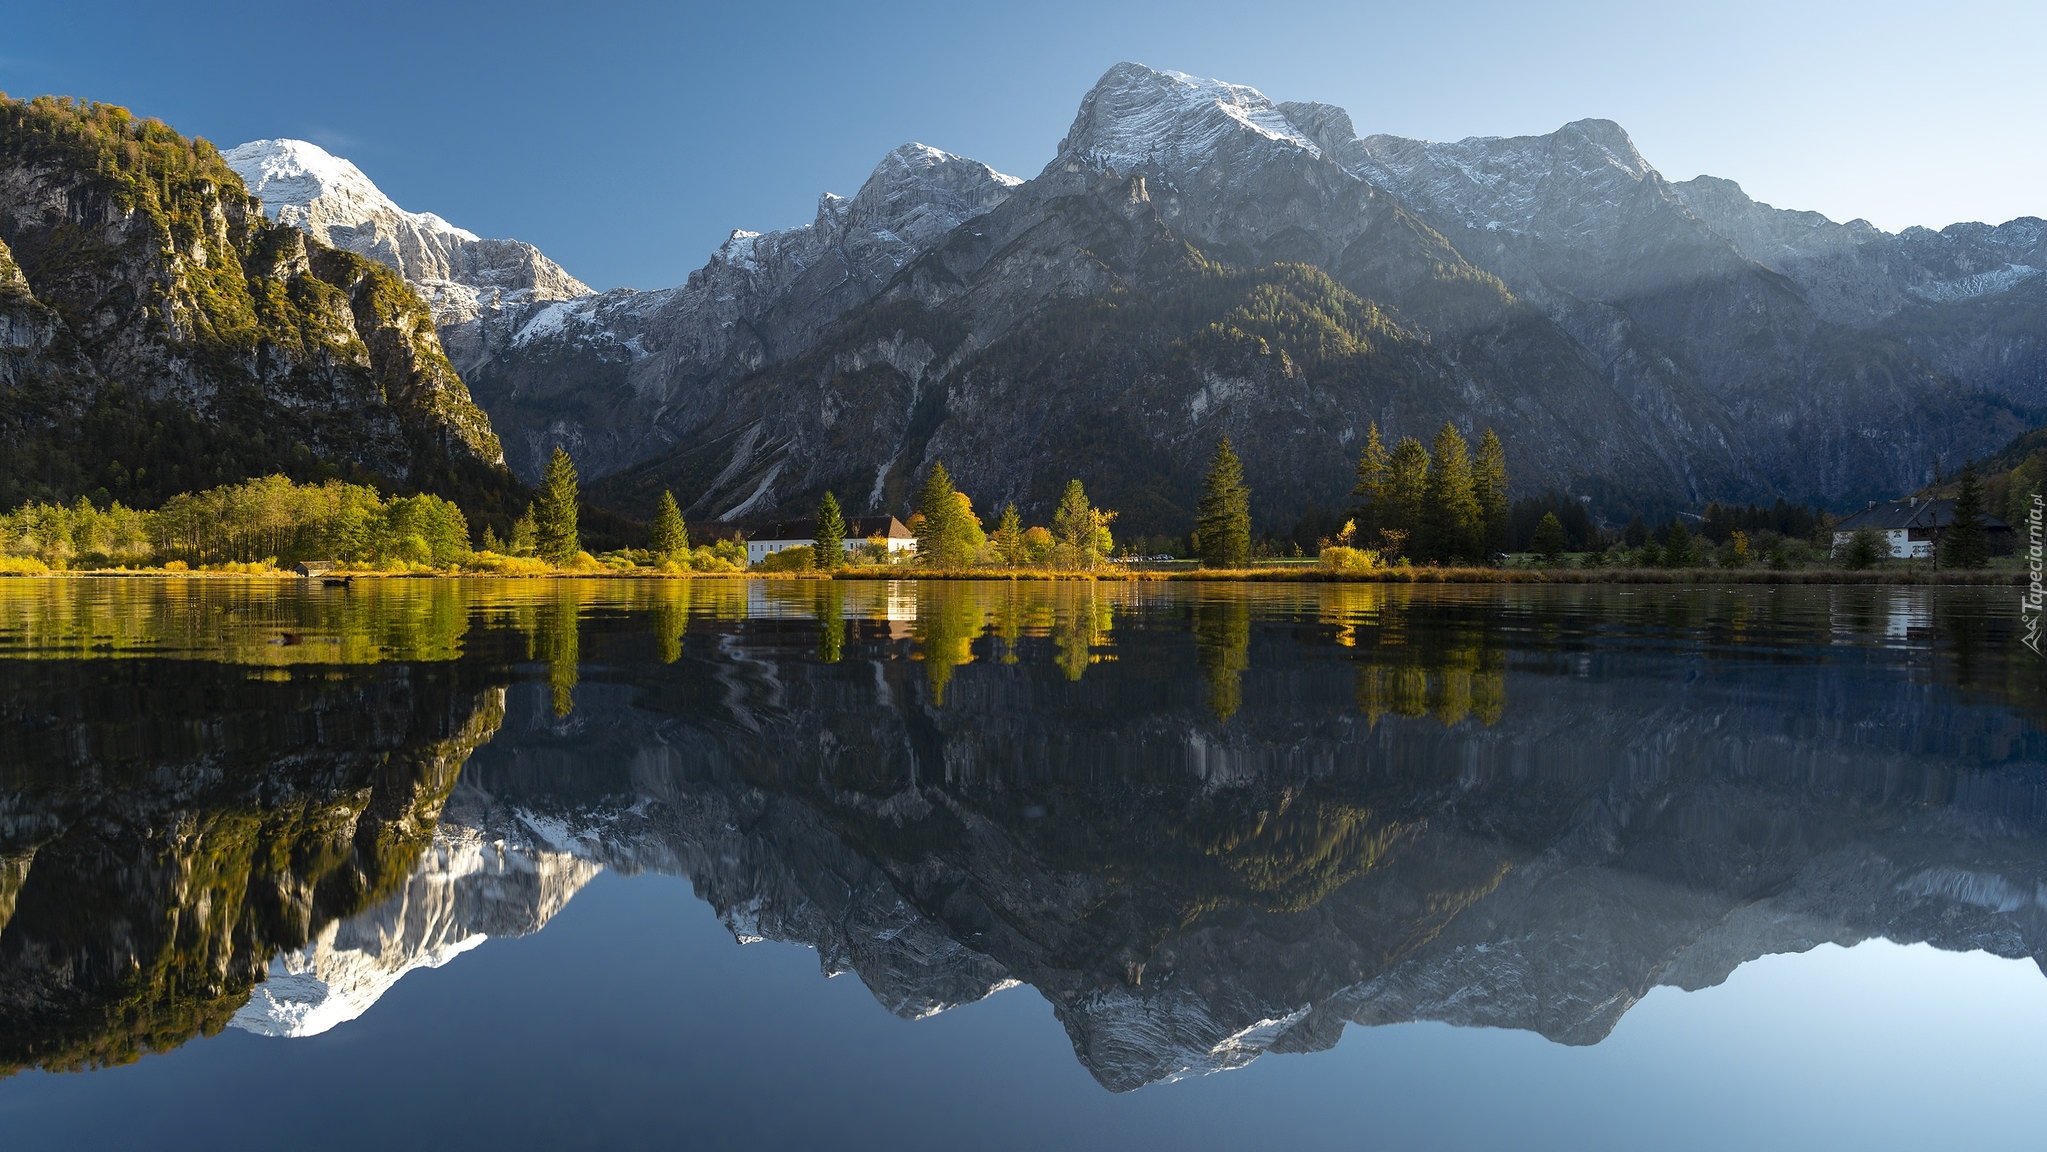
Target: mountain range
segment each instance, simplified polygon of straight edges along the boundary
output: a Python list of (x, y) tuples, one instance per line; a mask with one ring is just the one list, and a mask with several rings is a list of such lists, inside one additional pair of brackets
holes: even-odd
[(1426, 439), (1442, 421), (1503, 432), (1517, 489), (1565, 491), (1611, 513), (1787, 495), (1837, 505), (1911, 488), (2024, 432), (2047, 407), (2047, 229), (2037, 218), (1894, 233), (1756, 202), (1729, 180), (1667, 181), (1610, 120), (1579, 120), (1547, 135), (1440, 143), (1358, 133), (1348, 112), (1322, 103), (1275, 103), (1251, 88), (1123, 63), (1089, 90), (1050, 163), (1028, 181), (917, 143), (891, 151), (852, 198), (825, 195), (811, 224), (764, 234), (737, 231), (679, 287), (593, 293), (528, 245), (483, 239), (392, 203), (352, 166), (299, 141), (259, 141), (226, 154), (272, 217), (400, 270), (433, 305), (442, 345), (505, 441), (510, 467), (530, 480), (556, 442), (568, 446), (599, 499), (642, 512), (669, 486), (695, 516), (726, 518), (806, 509), (829, 487), (857, 510), (904, 512), (911, 483), (936, 459), (988, 509), (1010, 500), (1041, 516), (1073, 475), (1138, 531), (1182, 531), (1209, 446), (1226, 433), (1238, 444), (1265, 528), (1341, 502), (1367, 426)]
[(732, 236), (676, 287), (595, 292), (529, 243), (482, 238), (433, 214), (400, 208), (354, 165), (303, 141), (261, 140), (221, 152), (115, 107), (49, 99), (7, 103), (0, 163), (0, 502), (95, 495), (141, 503), (262, 472), (355, 476), (452, 495), (503, 517), (558, 443), (575, 455), (592, 503), (642, 515), (670, 488), (694, 519), (805, 512), (829, 488), (854, 512), (904, 512), (927, 466), (941, 459), (986, 513), (1009, 501), (1041, 519), (1073, 476), (1134, 533), (1185, 531), (1207, 453), (1226, 434), (1239, 446), (1259, 527), (1277, 531), (1341, 508), (1367, 428), (1426, 439), (1443, 423), (1502, 432), (1515, 490), (1576, 496), (1605, 517), (1781, 496), (1839, 507), (1910, 489), (2037, 426), (2047, 405), (2047, 224), (2036, 218), (1892, 232), (1758, 203), (1726, 179), (1665, 180), (1611, 121), (1581, 120), (1542, 136), (1433, 142), (1358, 133), (1348, 112), (1322, 103), (1275, 103), (1251, 88), (1121, 63), (1089, 90), (1049, 163), (1029, 180), (917, 143), (892, 150), (851, 197), (824, 195), (808, 225)]

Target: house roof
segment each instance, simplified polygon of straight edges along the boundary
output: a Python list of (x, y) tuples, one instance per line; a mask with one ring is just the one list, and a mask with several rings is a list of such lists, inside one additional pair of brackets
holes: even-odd
[[(1868, 528), (1882, 531), (1905, 529), (1946, 529), (1955, 522), (1955, 501), (1951, 499), (1911, 499), (1874, 504), (1844, 518), (1834, 526), (1837, 532), (1852, 532)], [(2008, 524), (1994, 517), (1979, 514), (1979, 522), (1989, 530), (2009, 529)]]
[[(769, 520), (704, 522), (687, 526), (693, 539), (800, 540), (815, 540), (816, 522), (814, 518), (774, 521)], [(892, 539), (909, 539), (914, 534), (895, 516), (845, 517), (846, 540), (861, 540), (877, 535)]]

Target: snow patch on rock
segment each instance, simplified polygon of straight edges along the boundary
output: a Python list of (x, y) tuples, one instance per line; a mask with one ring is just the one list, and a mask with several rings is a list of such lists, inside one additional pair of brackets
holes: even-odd
[(1127, 173), (1149, 168), (1183, 172), (1199, 169), (1215, 159), (1221, 145), (1245, 132), (1317, 158), (1322, 149), (1299, 130), (1271, 100), (1254, 88), (1126, 62), (1113, 66), (1083, 100), (1078, 115), (1058, 151), (1062, 162)]
[(2040, 275), (2041, 269), (2027, 265), (2009, 263), (1999, 268), (1961, 277), (1915, 285), (1907, 289), (1911, 295), (1932, 303), (1954, 303), (2003, 293)]

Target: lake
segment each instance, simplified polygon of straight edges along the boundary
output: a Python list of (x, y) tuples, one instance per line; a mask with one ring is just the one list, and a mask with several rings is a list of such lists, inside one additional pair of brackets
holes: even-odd
[(351, 587), (214, 579), (0, 580), (0, 1119), (5, 1147), (1544, 1148), (2037, 1147), (2047, 1031), (2047, 665), (2023, 645), (2015, 589), (739, 581), (359, 581)]

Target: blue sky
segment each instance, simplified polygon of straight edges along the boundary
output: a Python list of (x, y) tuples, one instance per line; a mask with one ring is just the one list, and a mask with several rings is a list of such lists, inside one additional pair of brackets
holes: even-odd
[(1887, 227), (2047, 214), (2047, 73), (2038, 63), (2047, 5), (1363, 3), (880, 3), (639, 4), (557, 2), (276, 4), (53, 4), (0, 0), (0, 89), (16, 96), (53, 92), (120, 103), (225, 146), (268, 135), (305, 137), (355, 161), (397, 201), (484, 234), (529, 239), (596, 287), (679, 283), (734, 226), (762, 230), (807, 222), (821, 190), (851, 194), (887, 148), (916, 139), (1029, 177), (1047, 161), (1089, 84), (1120, 58), (1251, 84), (1277, 99), (1315, 99), (1348, 107), (1359, 129), (1435, 138), (1544, 132), (1584, 115), (1619, 120), (1653, 164), (1674, 180), (1706, 172), (1738, 180), (1757, 198)]

